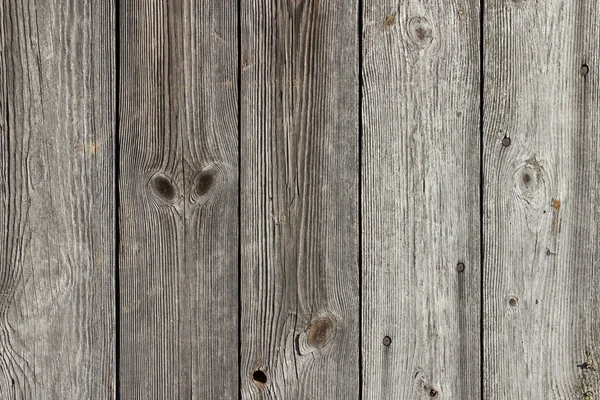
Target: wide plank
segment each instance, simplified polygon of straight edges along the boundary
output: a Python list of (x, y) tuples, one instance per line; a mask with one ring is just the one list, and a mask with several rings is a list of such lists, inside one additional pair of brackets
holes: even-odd
[(600, 4), (596, 1), (558, 1), (488, 0), (485, 7), (485, 26), (484, 198), (485, 254), (484, 286), (485, 396), (490, 399), (592, 399), (600, 396), (600, 381), (597, 369), (600, 361), (600, 290), (596, 271), (600, 257), (599, 229), (600, 223), (600, 40)]
[(232, 0), (189, 0), (174, 2), (163, 0), (120, 0), (120, 15), (120, 226), (121, 240), (120, 263), (120, 370), (121, 394), (124, 399), (233, 399), (239, 396), (238, 354), (238, 209), (237, 2)]
[(479, 1), (468, 0), (460, 2), (365, 0), (363, 22), (363, 88), (362, 189), (363, 241), (362, 300), (363, 399), (474, 399), (480, 397), (480, 275), (481, 271), (479, 195), (480, 167), (479, 88)]
[(359, 92), (358, 1), (337, 0), (331, 1), (280, 1), (251, 0), (241, 2), (241, 179), (241, 398), (249, 399), (359, 399), (359, 371), (358, 158)]
[(115, 397), (115, 195), (114, 172), (115, 90), (115, 11), (112, 3), (98, 0), (1, 0), (0, 8), (0, 398), (5, 399), (106, 399)]

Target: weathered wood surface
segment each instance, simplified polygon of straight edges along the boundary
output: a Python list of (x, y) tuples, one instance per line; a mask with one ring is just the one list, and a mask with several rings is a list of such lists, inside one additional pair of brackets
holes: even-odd
[(362, 169), (363, 191), (362, 347), (364, 352), (364, 399), (414, 399), (421, 398), (474, 399), (480, 396), (479, 314), (480, 282), (479, 167), (479, 5), (477, 1), (465, 1), (458, 4), (441, 1), (418, 3), (381, 0), (365, 0), (363, 56), (363, 162)]
[(120, 7), (120, 206), (121, 241), (120, 276), (121, 311), (120, 366), (121, 394), (124, 399), (233, 399), (239, 396), (238, 355), (238, 212), (237, 1), (214, 0), (169, 2), (165, 0), (120, 0)]
[(99, 0), (21, 1), (1, 0), (0, 8), (0, 244), (0, 399), (106, 399), (114, 396), (116, 370), (115, 359), (115, 299), (114, 274), (115, 267), (114, 140), (115, 121), (114, 10), (111, 4)]
[(466, 0), (461, 2), (368, 0), (178, 0), (0, 0), (0, 395), (0, 399), (428, 399), (592, 399), (600, 397), (600, 294), (595, 271), (600, 254), (600, 4), (593, 1)]
[(241, 398), (246, 399), (359, 399), (358, 176), (358, 132), (359, 58), (357, 1), (276, 1), (254, 0), (241, 2), (241, 231)]
[(485, 398), (492, 399), (595, 399), (600, 395), (599, 364), (600, 360), (600, 290), (598, 285), (600, 206), (599, 184), (600, 180), (600, 91), (599, 87), (600, 45), (600, 3), (593, 1), (508, 1), (490, 0), (485, 2), (485, 79), (484, 180), (485, 274), (484, 278), (485, 340), (484, 375)]

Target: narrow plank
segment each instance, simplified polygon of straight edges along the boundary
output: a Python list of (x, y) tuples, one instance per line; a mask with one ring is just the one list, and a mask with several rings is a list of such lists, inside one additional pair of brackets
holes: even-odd
[(241, 394), (243, 399), (359, 399), (358, 195), (358, 1), (277, 1), (255, 0), (241, 3), (241, 210)]
[(112, 3), (96, 0), (67, 0), (25, 1), (1, 0), (0, 5), (0, 227), (0, 391), (2, 399), (114, 399), (116, 370), (114, 329), (116, 311), (114, 306), (115, 236), (114, 194), (115, 64), (115, 23)]
[(484, 296), (485, 300), (485, 395), (489, 399), (526, 398), (594, 399), (600, 394), (600, 381), (597, 370), (600, 359), (600, 295), (596, 271), (600, 254), (598, 230), (600, 214), (598, 185), (600, 181), (600, 41), (600, 3), (593, 1), (509, 1), (489, 0), (485, 8), (485, 78), (484, 169), (485, 250)]
[(363, 85), (363, 230), (363, 324), (364, 379), (363, 390), (365, 399), (412, 399), (423, 398), (471, 399), (480, 397), (479, 322), (480, 281), (479, 142), (479, 2), (471, 0), (462, 2), (364, 0)]
[(120, 372), (122, 397), (128, 399), (169, 399), (173, 398), (230, 399), (238, 397), (238, 203), (237, 13), (237, 2), (233, 0), (186, 0), (173, 3), (165, 0), (121, 0), (120, 5), (121, 58), (120, 95), (120, 206), (121, 251), (120, 255), (121, 337)]

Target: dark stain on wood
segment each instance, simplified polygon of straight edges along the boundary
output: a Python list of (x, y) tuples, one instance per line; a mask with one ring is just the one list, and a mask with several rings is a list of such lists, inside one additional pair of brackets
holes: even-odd
[(174, 200), (177, 195), (177, 191), (174, 185), (170, 179), (163, 175), (155, 175), (151, 180), (151, 187), (156, 195), (161, 199), (169, 202)]
[(332, 320), (328, 318), (324, 318), (318, 320), (313, 324), (309, 330), (308, 337), (308, 343), (311, 347), (316, 348), (322, 348), (328, 344), (335, 335), (335, 329), (334, 324)]

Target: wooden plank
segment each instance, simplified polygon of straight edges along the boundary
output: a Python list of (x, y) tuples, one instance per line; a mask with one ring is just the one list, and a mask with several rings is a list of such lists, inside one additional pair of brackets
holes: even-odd
[(364, 83), (363, 94), (363, 245), (363, 334), (364, 370), (363, 399), (409, 399), (434, 397), (453, 399), (480, 398), (479, 327), (480, 276), (479, 151), (479, 1), (466, 1), (450, 5), (445, 1), (401, 2), (386, 0), (365, 0), (363, 31)]
[(358, 1), (275, 1), (256, 0), (241, 2), (242, 76), (241, 95), (241, 326), (241, 398), (304, 399), (359, 399), (358, 195), (358, 97), (359, 87), (358, 64)]
[(489, 0), (485, 8), (485, 104), (484, 145), (486, 254), (484, 283), (485, 313), (485, 394), (489, 399), (524, 398), (568, 398), (593, 399), (600, 395), (600, 381), (597, 369), (600, 361), (600, 295), (596, 271), (600, 257), (598, 229), (600, 217), (598, 184), (600, 180), (600, 73), (600, 3), (593, 1), (568, 2), (555, 0), (541, 2)]
[(112, 3), (96, 0), (75, 0), (21, 1), (1, 0), (0, 8), (0, 244), (0, 397), (7, 399), (105, 399), (114, 397), (116, 369), (115, 362), (115, 322), (114, 291), (115, 251), (114, 193), (115, 65), (115, 23)]
[(121, 337), (120, 373), (123, 399), (179, 398), (229, 399), (238, 398), (238, 208), (237, 5), (235, 0), (189, 0), (172, 3), (165, 0), (122, 0), (120, 4), (121, 54), (120, 98), (121, 102), (120, 148), (121, 152), (121, 251), (120, 255)]

